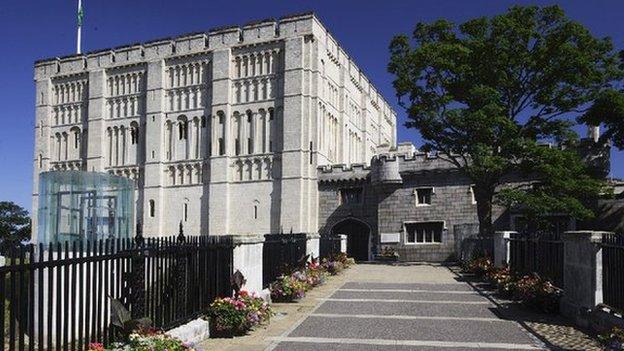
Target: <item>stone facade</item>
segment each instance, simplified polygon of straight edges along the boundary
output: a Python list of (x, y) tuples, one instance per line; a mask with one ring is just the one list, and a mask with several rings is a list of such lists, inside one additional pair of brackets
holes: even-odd
[(229, 27), (72, 56), (40, 60), (35, 63), (36, 111), (33, 198), (34, 234), (37, 221), (38, 173), (50, 170), (77, 170), (107, 172), (136, 179), (136, 212), (147, 236), (176, 234), (180, 220), (184, 223), (185, 233), (210, 235), (231, 234), (241, 235), (286, 232), (318, 233), (319, 190), (317, 184), (317, 165), (366, 163), (373, 157), (379, 145), (396, 145), (396, 114), (314, 14), (302, 14), (235, 27)]

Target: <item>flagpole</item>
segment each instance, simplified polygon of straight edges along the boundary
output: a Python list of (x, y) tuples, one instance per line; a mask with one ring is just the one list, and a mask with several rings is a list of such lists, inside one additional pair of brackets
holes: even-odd
[(77, 54), (81, 54), (81, 36), (82, 20), (81, 16), (82, 8), (82, 0), (78, 0), (78, 18), (77, 37)]

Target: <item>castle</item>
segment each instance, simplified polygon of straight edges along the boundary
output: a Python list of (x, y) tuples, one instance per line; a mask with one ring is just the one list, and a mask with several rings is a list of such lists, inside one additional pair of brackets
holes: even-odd
[[(464, 229), (478, 223), (471, 181), (434, 154), (420, 152), (410, 143), (396, 144), (396, 113), (313, 13), (250, 23), (242, 27), (228, 27), (66, 57), (40, 60), (35, 63), (36, 111), (33, 200), (33, 232), (36, 240), (39, 173), (52, 170), (73, 170), (106, 172), (135, 180), (135, 220), (142, 223), (144, 236), (174, 235), (182, 222), (186, 234), (197, 235), (303, 233), (310, 235), (347, 234), (349, 254), (361, 260), (370, 259), (386, 245), (397, 249), (401, 260), (443, 261), (451, 257)], [(513, 230), (519, 217), (502, 208), (494, 208), (495, 228)], [(567, 218), (559, 219), (562, 230), (573, 229), (575, 223)]]

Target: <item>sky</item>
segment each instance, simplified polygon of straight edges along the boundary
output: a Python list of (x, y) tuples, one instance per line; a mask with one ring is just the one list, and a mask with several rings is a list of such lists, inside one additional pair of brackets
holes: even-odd
[[(624, 49), (624, 32), (622, 22), (624, 0), (515, 1), (499, 0), (385, 0), (381, 1), (365, 0), (255, 0), (204, 0), (200, 1), (182, 0), (169, 1), (153, 0), (84, 0), (83, 52), (194, 32), (229, 25), (243, 25), (251, 21), (310, 11), (314, 11), (378, 89), (394, 107), (398, 114), (398, 141), (412, 141), (417, 147), (422, 143), (417, 131), (403, 127), (407, 115), (398, 105), (392, 85), (393, 76), (387, 73), (388, 45), (393, 35), (411, 32), (417, 22), (429, 22), (442, 18), (459, 23), (475, 17), (500, 14), (513, 5), (545, 5), (560, 4), (570, 17), (586, 26), (597, 37), (611, 36), (617, 49)], [(0, 201), (13, 201), (29, 210), (31, 206), (33, 163), (34, 115), (34, 101), (33, 64), (37, 59), (74, 54), (76, 45), (76, 14), (77, 0), (1, 0), (0, 5), (0, 152)], [(612, 151), (612, 177), (624, 178), (624, 153)]]

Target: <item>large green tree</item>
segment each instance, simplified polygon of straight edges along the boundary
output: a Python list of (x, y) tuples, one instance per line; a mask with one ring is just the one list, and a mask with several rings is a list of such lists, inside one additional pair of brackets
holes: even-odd
[(19, 246), (21, 242), (28, 240), (31, 235), (31, 230), (30, 219), (26, 210), (13, 202), (5, 201), (0, 201), (0, 254), (6, 254), (12, 249)]
[[(624, 87), (617, 87), (615, 86), (603, 91), (594, 102), (591, 108), (583, 115), (579, 119), (580, 122), (596, 125), (603, 125), (607, 128), (600, 138), (605, 142), (608, 140), (616, 147), (624, 151)], [(624, 51), (620, 51), (620, 56), (622, 63), (620, 67), (624, 70)]]
[[(591, 211), (584, 206), (582, 199), (594, 196), (601, 191), (602, 183), (588, 175), (579, 155), (572, 150), (576, 137), (571, 128), (575, 119), (610, 88), (610, 84), (622, 75), (610, 38), (597, 39), (582, 25), (567, 18), (558, 6), (546, 7), (512, 7), (506, 13), (489, 18), (483, 17), (470, 20), (458, 26), (445, 20), (417, 24), (411, 36), (399, 35), (391, 41), (389, 70), (395, 77), (394, 84), (401, 106), (406, 109), (408, 116), (407, 127), (418, 129), (424, 141), (423, 150), (437, 150), (439, 156), (452, 164), (473, 182), (481, 235), (492, 234), (492, 208), (495, 199), (509, 205), (520, 205), (533, 213), (567, 213), (579, 218), (591, 216)], [(509, 187), (499, 193), (500, 186), (513, 177), (524, 176), (530, 186)], [(569, 146), (548, 148), (539, 145), (545, 141)]]

